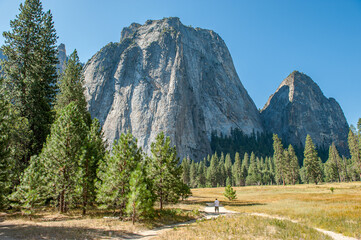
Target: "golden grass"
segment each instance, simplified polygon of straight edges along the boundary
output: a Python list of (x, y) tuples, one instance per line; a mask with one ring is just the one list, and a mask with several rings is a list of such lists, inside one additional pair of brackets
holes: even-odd
[[(275, 186), (256, 186), (240, 187), (234, 188), (237, 192), (237, 200), (230, 202), (223, 196), (224, 188), (214, 188), (192, 189), (193, 196), (189, 200), (190, 203), (201, 204), (208, 202), (213, 202), (216, 197), (230, 210), (237, 211), (242, 213), (255, 212), (264, 213), (281, 216), (300, 221), (303, 224), (310, 227), (316, 227), (354, 237), (361, 238), (361, 182), (354, 182), (350, 183), (339, 183), (316, 185)], [(331, 186), (335, 189), (333, 194), (330, 190)]]
[(333, 239), (313, 229), (303, 225), (293, 223), (289, 221), (283, 221), (275, 219), (263, 218), (261, 217), (242, 215), (233, 216), (222, 216), (216, 219), (201, 221), (179, 229), (176, 228), (161, 235), (156, 238), (166, 240), (170, 239), (174, 240), (201, 239), (208, 239), (212, 240), (221, 239), (299, 239), (312, 240)]

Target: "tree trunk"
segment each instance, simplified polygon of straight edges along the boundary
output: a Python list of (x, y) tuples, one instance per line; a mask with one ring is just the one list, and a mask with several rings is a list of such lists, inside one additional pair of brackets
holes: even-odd
[(86, 159), (85, 164), (85, 175), (83, 181), (83, 209), (82, 214), (83, 216), (86, 215), (86, 210), (88, 202), (88, 189), (87, 182), (86, 182), (89, 176), (89, 166), (88, 159)]

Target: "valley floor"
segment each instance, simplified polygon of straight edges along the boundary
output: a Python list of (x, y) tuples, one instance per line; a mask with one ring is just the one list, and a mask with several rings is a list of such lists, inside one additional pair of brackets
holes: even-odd
[[(233, 188), (237, 191), (237, 199), (231, 202), (226, 200), (223, 194), (225, 188), (214, 188), (192, 189), (193, 196), (180, 204), (168, 206), (170, 214), (150, 222), (137, 223), (134, 227), (130, 222), (125, 222), (112, 218), (103, 218), (107, 213), (94, 211), (89, 216), (84, 218), (77, 212), (66, 215), (62, 215), (47, 211), (34, 215), (30, 218), (16, 213), (10, 214), (0, 213), (0, 238), (5, 240), (24, 239), (169, 239), (175, 240), (180, 239), (333, 239), (314, 228), (323, 229), (357, 239), (361, 239), (361, 181), (351, 183), (343, 183), (312, 185), (278, 186), (254, 186)], [(181, 222), (186, 222), (202, 216), (197, 212), (213, 212), (213, 207), (204, 208), (208, 203), (213, 202), (217, 197), (227, 209), (238, 213), (223, 216), (209, 220), (200, 219), (185, 225), (173, 225), (164, 231), (154, 231), (145, 236), (147, 231), (166, 225)], [(333, 194), (329, 188), (334, 187)]]

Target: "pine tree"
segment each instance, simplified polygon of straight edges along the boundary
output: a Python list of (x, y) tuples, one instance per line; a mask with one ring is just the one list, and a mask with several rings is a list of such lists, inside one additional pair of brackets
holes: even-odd
[(234, 189), (230, 186), (232, 185), (227, 185), (225, 189), (224, 197), (225, 196), (229, 200), (231, 201), (237, 198), (236, 190), (235, 192)]
[(67, 63), (66, 68), (60, 79), (58, 88), (59, 87), (60, 93), (56, 96), (56, 100), (55, 109), (57, 110), (62, 109), (72, 102), (76, 102), (79, 109), (82, 114), (85, 121), (90, 127), (91, 123), (90, 113), (87, 110), (87, 103), (85, 99), (84, 92), (83, 82), (84, 78), (82, 71), (82, 67), (76, 50), (71, 54)]
[(224, 155), (225, 154), (221, 153), (221, 157), (217, 165), (217, 186), (225, 186), (226, 179), (225, 164), (225, 160)]
[(249, 165), (249, 157), (248, 153), (245, 153), (244, 156), (242, 163), (241, 175), (240, 180), (241, 186), (245, 186), (246, 184), (246, 179), (248, 175)]
[(205, 187), (206, 185), (206, 171), (207, 173), (206, 167), (204, 163), (204, 161), (201, 161), (198, 165), (198, 175), (197, 177), (198, 187)]
[(14, 203), (13, 206), (21, 206), (26, 212), (31, 213), (35, 207), (43, 206), (49, 197), (51, 198), (52, 192), (53, 187), (51, 181), (49, 181), (49, 175), (44, 164), (47, 162), (43, 159), (41, 159), (37, 156), (33, 156), (30, 160), (29, 165), (25, 170), (23, 176), (22, 174), (21, 183), (17, 187), (17, 191), (11, 195), (11, 199)]
[(274, 153), (273, 157), (275, 165), (275, 173), (277, 181), (278, 182), (282, 182), (283, 185), (285, 185), (286, 181), (287, 163), (286, 165), (285, 160), (283, 152), (284, 151), (281, 139), (278, 138), (277, 134), (274, 134), (273, 137), (273, 143)]
[(163, 209), (163, 204), (169, 202), (176, 202), (179, 200), (180, 192), (180, 188), (182, 185), (181, 177), (182, 173), (182, 169), (180, 165), (178, 166), (179, 159), (177, 157), (176, 147), (171, 147), (171, 142), (169, 137), (165, 137), (163, 131), (157, 135), (155, 142), (154, 141), (151, 145), (152, 158), (150, 163), (148, 176), (152, 179), (153, 183), (153, 190), (160, 205), (160, 209)]
[(330, 182), (336, 181), (341, 182), (342, 162), (335, 145), (333, 142), (332, 144), (329, 148), (329, 157), (325, 165), (326, 171), (325, 169), (326, 179), (328, 181), (332, 181)]
[(190, 187), (194, 188), (197, 187), (197, 168), (196, 164), (192, 159), (190, 166), (189, 172), (190, 178)]
[(190, 175), (190, 159), (188, 158), (184, 158), (182, 161), (181, 165), (182, 165), (183, 170), (182, 177), (183, 183), (187, 184), (185, 185), (190, 185), (191, 180)]
[(246, 179), (247, 186), (248, 185), (255, 185), (255, 184), (259, 185), (261, 180), (261, 178), (257, 164), (255, 155), (252, 151), (250, 159), (250, 163), (248, 171), (248, 175)]
[(11, 170), (10, 165), (10, 151), (9, 147), (10, 139), (11, 124), (10, 113), (11, 104), (7, 100), (5, 94), (5, 89), (2, 88), (3, 80), (0, 74), (0, 209), (4, 208), (7, 204), (7, 198), (10, 192), (10, 186), (11, 184), (9, 180), (9, 175)]
[(207, 170), (207, 184), (211, 186), (212, 187), (216, 187), (217, 185), (217, 169), (218, 157), (216, 152), (211, 158), (210, 165)]
[[(232, 185), (233, 184), (232, 173), (232, 161), (230, 155), (231, 154), (227, 154), (225, 160), (224, 166), (226, 179), (226, 186), (229, 185)], [(227, 183), (227, 178), (228, 180), (228, 184)]]
[(306, 140), (304, 154), (304, 165), (306, 173), (307, 178), (316, 184), (321, 181), (322, 177), (322, 171), (319, 158), (318, 158), (316, 149), (310, 136), (311, 135), (307, 135)]
[(244, 181), (244, 179), (241, 179), (241, 175), (242, 165), (240, 157), (238, 152), (236, 152), (235, 155), (235, 161), (232, 167), (232, 173), (235, 187), (236, 186), (241, 186), (241, 185)]
[(80, 165), (82, 189), (82, 197), (83, 215), (87, 214), (86, 213), (87, 206), (91, 203), (95, 202), (96, 196), (96, 192), (95, 183), (97, 179), (97, 170), (100, 162), (102, 162), (106, 154), (105, 144), (103, 140), (103, 135), (99, 121), (95, 118), (94, 118), (87, 134), (86, 142), (85, 140), (84, 144), (84, 148), (82, 157), (80, 159)]
[(67, 212), (70, 206), (75, 204), (80, 195), (80, 179), (81, 177), (79, 172), (80, 164), (80, 159), (84, 150), (84, 139), (86, 139), (88, 129), (82, 115), (74, 101), (62, 109), (56, 121), (52, 124), (51, 132), (39, 157), (43, 162), (47, 176), (48, 183), (53, 185), (53, 199), (56, 199), (59, 210), (61, 213)]
[(120, 212), (120, 216), (124, 216), (126, 206), (128, 197), (130, 184), (129, 182), (131, 174), (135, 169), (138, 163), (143, 161), (141, 149), (138, 148), (137, 143), (137, 138), (136, 140), (130, 132), (126, 134), (122, 133), (118, 141), (114, 141), (112, 152), (107, 154), (104, 162), (100, 162), (97, 175), (100, 180), (96, 183), (97, 191), (97, 201), (103, 204), (104, 207), (110, 207), (119, 208)]
[(59, 82), (59, 89), (60, 91), (56, 98), (55, 110), (58, 112), (69, 104), (72, 103), (76, 104), (80, 114), (88, 129), (87, 137), (84, 142), (84, 151), (79, 164), (80, 168), (82, 197), (83, 215), (85, 215), (87, 206), (89, 202), (95, 200), (95, 189), (94, 182), (96, 178), (96, 170), (98, 165), (98, 161), (104, 157), (105, 153), (105, 148), (102, 139), (103, 138), (100, 126), (97, 119), (91, 120), (90, 113), (87, 111), (86, 106), (87, 105), (84, 94), (82, 67), (76, 49), (70, 56), (65, 70)]
[(133, 225), (138, 218), (147, 216), (153, 212), (153, 207), (154, 203), (152, 195), (146, 180), (144, 166), (140, 163), (138, 163), (137, 166), (130, 176), (129, 189), (127, 204), (126, 208), (126, 212), (131, 216)]
[(291, 182), (294, 186), (295, 185), (299, 178), (299, 172), (300, 168), (299, 166), (298, 159), (294, 150), (294, 149), (291, 144), (290, 144), (288, 148), (288, 152), (290, 160), (290, 164), (289, 168), (290, 172), (289, 176), (290, 178), (290, 184)]
[(8, 199), (11, 193), (15, 191), (15, 187), (19, 184), (21, 175), (25, 167), (23, 157), (29, 153), (27, 148), (29, 141), (28, 136), (30, 134), (27, 120), (20, 116), (12, 103), (7, 90), (4, 86), (4, 79), (2, 78), (0, 72), (0, 209), (7, 207), (9, 203)]
[(56, 54), (56, 42), (57, 38), (50, 10), (44, 14), (41, 2), (38, 0), (26, 0), (24, 4), (20, 4), (20, 13), (10, 23), (11, 31), (2, 33), (6, 41), (1, 50), (7, 59), (3, 62), (2, 68), (6, 81), (6, 85), (9, 91), (10, 98), (20, 116), (27, 119), (30, 130), (29, 142), (25, 147), (31, 150), (22, 157), (22, 161), (26, 165), (31, 156), (39, 153), (43, 145), (50, 130), (50, 126), (53, 120), (52, 108), (56, 91), (56, 66), (57, 61)]
[(348, 143), (351, 156), (351, 160), (353, 165), (353, 170), (359, 174), (359, 175), (361, 179), (361, 157), (360, 140), (358, 134), (351, 131), (351, 129), (350, 129), (348, 137)]

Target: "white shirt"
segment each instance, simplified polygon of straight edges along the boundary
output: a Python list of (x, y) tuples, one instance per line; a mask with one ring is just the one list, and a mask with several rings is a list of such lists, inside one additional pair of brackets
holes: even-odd
[(217, 200), (215, 200), (215, 207), (219, 207), (219, 201)]

